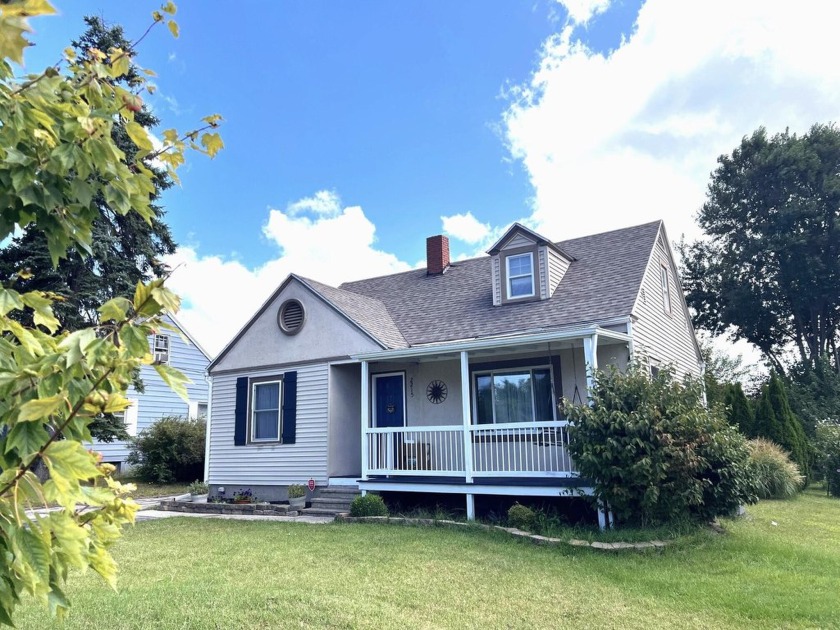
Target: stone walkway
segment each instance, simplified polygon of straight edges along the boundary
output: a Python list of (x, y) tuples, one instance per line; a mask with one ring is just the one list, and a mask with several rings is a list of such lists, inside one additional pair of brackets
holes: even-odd
[[(134, 499), (140, 507), (136, 515), (136, 522), (176, 517), (221, 519), (230, 520), (293, 522), (312, 524), (324, 524), (333, 522), (335, 517), (311, 516), (297, 516), (241, 515), (185, 513), (166, 511), (156, 509), (162, 500), (173, 500), (176, 496), (165, 496), (167, 497), (144, 498)], [(30, 514), (44, 515), (50, 512), (61, 508), (55, 507), (53, 508), (44, 508), (28, 512)]]
[(312, 516), (301, 516), (259, 515), (207, 514), (175, 512), (141, 508), (136, 515), (136, 522), (167, 518), (177, 517), (234, 520), (259, 521), (294, 522), (312, 524), (324, 524), (334, 522), (334, 517)]

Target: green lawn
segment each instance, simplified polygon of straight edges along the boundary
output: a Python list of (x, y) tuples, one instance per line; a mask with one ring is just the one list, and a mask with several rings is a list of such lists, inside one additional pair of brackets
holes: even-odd
[(131, 494), (135, 498), (149, 498), (165, 496), (180, 495), (189, 492), (189, 483), (180, 483), (160, 484), (140, 481), (132, 478), (118, 478), (121, 483), (133, 483), (137, 486), (137, 490)]
[[(636, 628), (759, 628), (840, 627), (840, 502), (811, 491), (793, 502), (764, 502), (749, 509), (750, 518), (726, 523), (729, 534), (722, 536), (704, 532), (685, 538), (662, 552), (599, 552), (587, 549), (541, 547), (483, 531), (354, 524), (316, 526), (263, 522), (175, 519), (141, 523), (128, 533), (115, 552), (121, 567), (120, 592), (114, 595), (94, 575), (76, 576), (69, 591), (74, 606), (64, 628), (269, 628), (292, 627), (376, 628), (537, 628), (560, 627)], [(49, 627), (48, 614), (27, 602), (16, 619), (21, 628)]]

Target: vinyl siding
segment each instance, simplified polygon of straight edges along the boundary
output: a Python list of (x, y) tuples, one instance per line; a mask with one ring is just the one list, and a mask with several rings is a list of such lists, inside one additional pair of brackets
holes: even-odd
[[(680, 377), (685, 374), (700, 375), (699, 358), (694, 341), (694, 332), (688, 317), (681, 286), (664, 235), (660, 233), (647, 267), (640, 292), (633, 313), (637, 319), (633, 324), (634, 351), (637, 358), (646, 358), (658, 360), (663, 365), (672, 364)], [(669, 289), (671, 300), (671, 314), (666, 313), (664, 307), (661, 274), (663, 262), (668, 270)]]
[[(209, 483), (225, 485), (288, 485), (294, 483), (305, 483), (311, 476), (319, 486), (327, 484), (329, 389), (329, 369), (327, 364), (312, 364), (293, 368), (255, 371), (240, 371), (213, 376), (213, 392), (210, 442)], [(279, 374), (293, 369), (298, 373), (297, 387), (296, 444), (268, 444), (233, 446), (236, 381), (239, 376), (253, 377)]]
[(522, 234), (517, 234), (501, 247), (502, 250), (521, 248), (519, 247), (532, 247), (535, 243), (533, 240), (527, 237)]
[[(137, 400), (138, 434), (163, 416), (188, 416), (189, 405), (170, 389), (160, 377), (152, 366), (142, 366), (140, 374), (144, 387), (144, 393), (140, 394), (130, 387), (125, 397)], [(210, 361), (198, 348), (186, 341), (177, 332), (161, 331), (169, 336), (169, 365), (183, 372), (192, 382), (187, 388), (191, 401), (208, 402), (208, 383), (205, 378), (205, 371)], [(124, 462), (129, 451), (127, 442), (118, 441), (111, 443), (98, 442), (92, 447), (102, 454), (104, 462)], [(153, 340), (149, 339), (150, 347)]]
[(569, 267), (571, 262), (550, 248), (546, 248), (548, 257), (549, 279), (549, 291), (548, 296), (552, 296), (563, 277)]

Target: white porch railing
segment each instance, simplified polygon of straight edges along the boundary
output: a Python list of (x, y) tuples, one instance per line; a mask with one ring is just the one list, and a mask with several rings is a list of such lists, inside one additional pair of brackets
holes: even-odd
[[(370, 428), (365, 430), (365, 444), (363, 466), (365, 475), (403, 475), (489, 477), (571, 477), (577, 472), (568, 451), (567, 421), (556, 422), (471, 425), (469, 431), (470, 458), (465, 458), (464, 427), (459, 425), (425, 427)], [(467, 461), (472, 461), (467, 471)]]
[(366, 432), (368, 460), (367, 465), (369, 474), (386, 474), (390, 475), (403, 474), (441, 476), (461, 476), (465, 475), (463, 432), (463, 426), (438, 426), (436, 427), (422, 427), (370, 428)]
[(473, 457), (473, 475), (490, 477), (529, 476), (569, 476), (577, 471), (568, 451), (568, 438), (567, 421), (559, 422), (519, 423), (471, 426)]

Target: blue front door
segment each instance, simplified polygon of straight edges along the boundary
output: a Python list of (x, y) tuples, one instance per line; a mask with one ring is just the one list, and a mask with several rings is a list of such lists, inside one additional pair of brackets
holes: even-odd
[(402, 374), (379, 376), (374, 377), (375, 389), (375, 414), (376, 426), (380, 428), (389, 427), (402, 427), (405, 423), (404, 392), (404, 378)]

